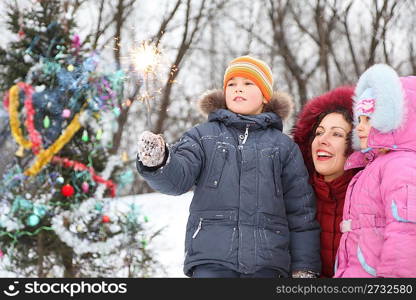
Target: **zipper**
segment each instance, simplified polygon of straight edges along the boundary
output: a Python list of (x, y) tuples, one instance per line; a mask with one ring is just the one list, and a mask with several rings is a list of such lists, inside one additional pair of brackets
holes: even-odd
[(197, 228), (192, 237), (194, 239), (195, 239), (202, 227), (202, 224), (203, 218), (200, 218), (200, 220)]
[(249, 125), (246, 125), (246, 127), (243, 142), (242, 140), (242, 145), (244, 145), (248, 137), (249, 129)]

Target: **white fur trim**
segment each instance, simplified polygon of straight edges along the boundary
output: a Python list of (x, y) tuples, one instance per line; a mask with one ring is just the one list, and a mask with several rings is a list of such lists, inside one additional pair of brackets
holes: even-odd
[(371, 125), (382, 133), (386, 133), (399, 128), (404, 123), (404, 110), (405, 112), (404, 94), (398, 74), (390, 66), (383, 64), (376, 64), (365, 71), (360, 77), (355, 90), (354, 103), (354, 120), (357, 125), (358, 119), (356, 113), (356, 107), (359, 97), (367, 88), (371, 88), (374, 93), (376, 101), (375, 106), (375, 110), (371, 117)]

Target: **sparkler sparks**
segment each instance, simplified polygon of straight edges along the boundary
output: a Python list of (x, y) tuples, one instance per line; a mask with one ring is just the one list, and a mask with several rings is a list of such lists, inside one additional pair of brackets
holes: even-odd
[(142, 82), (142, 86), (144, 87), (144, 91), (139, 94), (138, 99), (144, 102), (146, 106), (147, 110), (147, 116), (146, 120), (148, 129), (150, 130), (152, 129), (151, 120), (151, 110), (150, 101), (154, 96), (155, 93), (150, 90), (149, 83), (158, 79), (160, 70), (163, 65), (163, 54), (160, 48), (159, 48), (154, 44), (144, 40), (137, 48), (133, 49), (130, 53), (130, 63), (133, 69), (137, 74)]
[(134, 65), (135, 70), (142, 73), (153, 73), (157, 71), (157, 67), (161, 62), (161, 52), (154, 44), (150, 44), (145, 40), (138, 48), (133, 50), (131, 55), (132, 61)]

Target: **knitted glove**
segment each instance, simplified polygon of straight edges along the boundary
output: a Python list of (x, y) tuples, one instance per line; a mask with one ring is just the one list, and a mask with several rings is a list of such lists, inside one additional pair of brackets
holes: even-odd
[(138, 147), (138, 157), (144, 166), (149, 167), (153, 167), (161, 165), (163, 163), (165, 156), (165, 143), (161, 135), (157, 135), (149, 131), (145, 131), (139, 136)]
[(293, 271), (292, 274), (292, 278), (318, 278), (319, 274), (316, 273), (311, 271), (300, 270), (298, 271)]

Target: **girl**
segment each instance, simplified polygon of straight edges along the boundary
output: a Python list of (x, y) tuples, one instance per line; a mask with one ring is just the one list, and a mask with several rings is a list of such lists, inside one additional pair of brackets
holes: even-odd
[(335, 277), (416, 277), (416, 125), (416, 77), (407, 77), (399, 78), (396, 72), (387, 65), (379, 64), (370, 68), (360, 76), (355, 92), (354, 117), (356, 125), (353, 136), (353, 144), (358, 151), (352, 154), (347, 160), (346, 169), (364, 167), (352, 180), (349, 185), (345, 202), (341, 230), (343, 232), (337, 256)]

